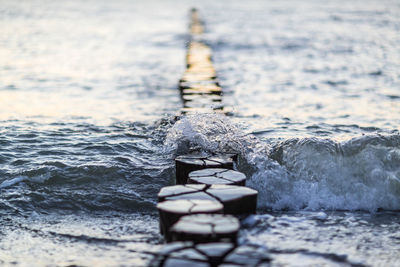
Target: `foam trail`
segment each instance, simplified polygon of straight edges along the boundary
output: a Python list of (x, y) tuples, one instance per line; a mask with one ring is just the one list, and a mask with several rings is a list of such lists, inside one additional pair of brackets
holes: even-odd
[(26, 180), (29, 177), (23, 176), (19, 176), (21, 177), (16, 177), (10, 180), (6, 180), (1, 183), (0, 185), (0, 189), (8, 187), (21, 182)]
[(24, 176), (20, 176), (13, 178), (12, 179), (3, 181), (0, 185), (0, 189), (12, 186), (21, 182), (25, 181), (29, 181), (38, 183), (42, 183), (49, 179), (52, 176), (49, 174), (42, 174), (44, 175), (40, 175), (32, 177)]

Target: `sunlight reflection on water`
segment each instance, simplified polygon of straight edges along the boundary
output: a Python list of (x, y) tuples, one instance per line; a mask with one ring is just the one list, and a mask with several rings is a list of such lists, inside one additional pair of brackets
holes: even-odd
[[(390, 0), (344, 1), (238, 1), (146, 1), (6, 1), (0, 4), (0, 260), (0, 264), (37, 265), (148, 265), (148, 252), (157, 251), (161, 245), (154, 205), (158, 190), (171, 182), (173, 175), (173, 157), (191, 146), (208, 150), (233, 147), (242, 153), (242, 169), (249, 174), (249, 185), (260, 190), (260, 214), (253, 218), (254, 225), (242, 233), (242, 239), (271, 248), (276, 264), (295, 265), (299, 262), (318, 265), (351, 264), (398, 265), (397, 251), (399, 242), (397, 213), (376, 211), (381, 207), (396, 209), (399, 205), (399, 118), (400, 103), (399, 2)], [(198, 6), (206, 24), (205, 38), (213, 50), (214, 61), (224, 93), (225, 105), (234, 107), (233, 117), (201, 116), (185, 117), (174, 125), (174, 116), (181, 107), (177, 83), (183, 72), (187, 29), (187, 12), (192, 5)], [(291, 210), (283, 213), (266, 211), (267, 207)], [(354, 210), (350, 212), (330, 212), (329, 209)]]

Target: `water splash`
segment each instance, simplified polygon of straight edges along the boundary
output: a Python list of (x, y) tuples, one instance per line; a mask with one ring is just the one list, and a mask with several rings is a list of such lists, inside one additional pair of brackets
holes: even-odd
[(24, 181), (28, 181), (36, 183), (43, 183), (46, 181), (51, 177), (50, 174), (46, 174), (42, 175), (39, 175), (31, 177), (25, 176), (19, 176), (11, 179), (5, 180), (0, 184), (0, 189), (6, 188), (14, 185)]
[(216, 152), (233, 151), (239, 153), (240, 157), (238, 168), (250, 177), (248, 181), (249, 186), (259, 191), (259, 204), (260, 208), (279, 210), (287, 209), (294, 210), (304, 209), (309, 210), (360, 210), (375, 211), (380, 208), (390, 210), (400, 210), (400, 135), (384, 136), (376, 135), (357, 137), (345, 142), (336, 142), (329, 139), (306, 138), (296, 139), (291, 139), (275, 144), (272, 148), (252, 135), (244, 133), (239, 126), (231, 122), (229, 118), (214, 114), (199, 114), (184, 117), (175, 124), (169, 131), (166, 138), (166, 146), (178, 154), (187, 153), (194, 150), (209, 152)]
[(168, 131), (165, 143), (167, 148), (173, 149), (177, 151), (177, 153), (187, 153), (191, 151), (198, 150), (206, 152), (215, 152), (234, 151), (243, 154), (250, 152), (250, 150), (263, 150), (267, 151), (268, 147), (263, 144), (261, 144), (255, 136), (243, 132), (239, 126), (231, 121), (228, 117), (218, 114), (213, 114), (202, 114), (190, 115), (183, 117), (172, 126)]
[[(312, 210), (327, 209), (358, 210), (365, 210), (374, 211), (380, 208), (391, 210), (400, 210), (400, 135), (384, 136), (372, 135), (355, 138), (345, 142), (337, 143), (328, 139), (305, 138), (301, 139), (291, 139), (277, 145), (270, 155), (289, 171), (290, 175), (288, 180), (283, 180), (278, 177), (267, 177), (272, 181), (275, 187), (263, 188), (270, 192), (280, 192), (279, 197), (276, 201), (268, 200), (274, 209), (293, 208), (298, 209), (303, 208)], [(263, 180), (262, 173), (256, 173), (252, 179), (257, 181)]]

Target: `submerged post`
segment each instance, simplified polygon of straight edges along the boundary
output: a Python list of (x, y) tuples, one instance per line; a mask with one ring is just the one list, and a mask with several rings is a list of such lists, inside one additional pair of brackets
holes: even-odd
[(221, 94), (222, 90), (218, 82), (216, 72), (212, 62), (212, 52), (210, 47), (202, 39), (202, 35), (204, 31), (204, 26), (199, 16), (197, 9), (191, 9), (190, 36), (190, 40), (188, 44), (188, 48), (186, 58), (186, 65), (187, 67), (182, 77), (179, 82), (183, 104), (182, 114), (205, 113), (215, 112), (220, 113), (226, 113), (226, 109), (223, 107)]
[[(160, 217), (160, 231), (166, 242), (170, 242), (152, 262), (152, 266), (162, 267), (175, 266), (218, 266), (224, 264), (235, 266), (245, 266), (249, 263), (262, 264), (268, 263), (269, 259), (261, 254), (257, 254), (257, 248), (246, 246), (237, 247), (237, 237), (240, 226), (239, 220), (235, 217), (242, 218), (247, 215), (256, 213), (258, 192), (245, 186), (246, 176), (242, 173), (233, 170), (237, 163), (237, 155), (230, 153), (213, 153), (206, 157), (202, 152), (198, 154), (182, 155), (175, 158), (176, 178), (176, 185), (162, 188), (158, 195), (158, 209)], [(179, 83), (179, 87), (183, 103), (182, 114), (208, 113), (228, 113), (222, 103), (222, 90), (218, 82), (216, 72), (212, 63), (212, 53), (211, 49), (202, 38), (204, 26), (196, 9), (192, 9), (190, 15), (190, 38), (186, 58), (186, 69)]]

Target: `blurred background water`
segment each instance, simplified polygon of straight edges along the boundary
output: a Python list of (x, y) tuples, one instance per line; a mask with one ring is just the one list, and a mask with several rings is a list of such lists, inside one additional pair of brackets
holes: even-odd
[[(172, 183), (174, 174), (174, 157), (193, 149), (211, 151), (229, 149), (240, 153), (239, 166), (249, 177), (249, 186), (260, 191), (258, 215), (249, 218), (239, 240), (264, 246), (270, 251), (274, 266), (347, 265), (399, 266), (400, 237), (399, 231), (400, 189), (400, 50), (400, 3), (396, 1), (223, 1), (92, 1), (17, 1), (1, 0), (0, 8), (0, 264), (24, 266), (144, 266), (163, 244), (158, 232), (158, 217), (155, 209), (156, 195), (160, 188)], [(206, 24), (205, 39), (213, 49), (214, 62), (225, 93), (224, 104), (234, 109), (233, 116), (199, 115), (184, 117), (175, 123), (174, 118), (181, 107), (177, 83), (185, 67), (184, 59), (187, 39), (188, 9), (197, 5)]]

